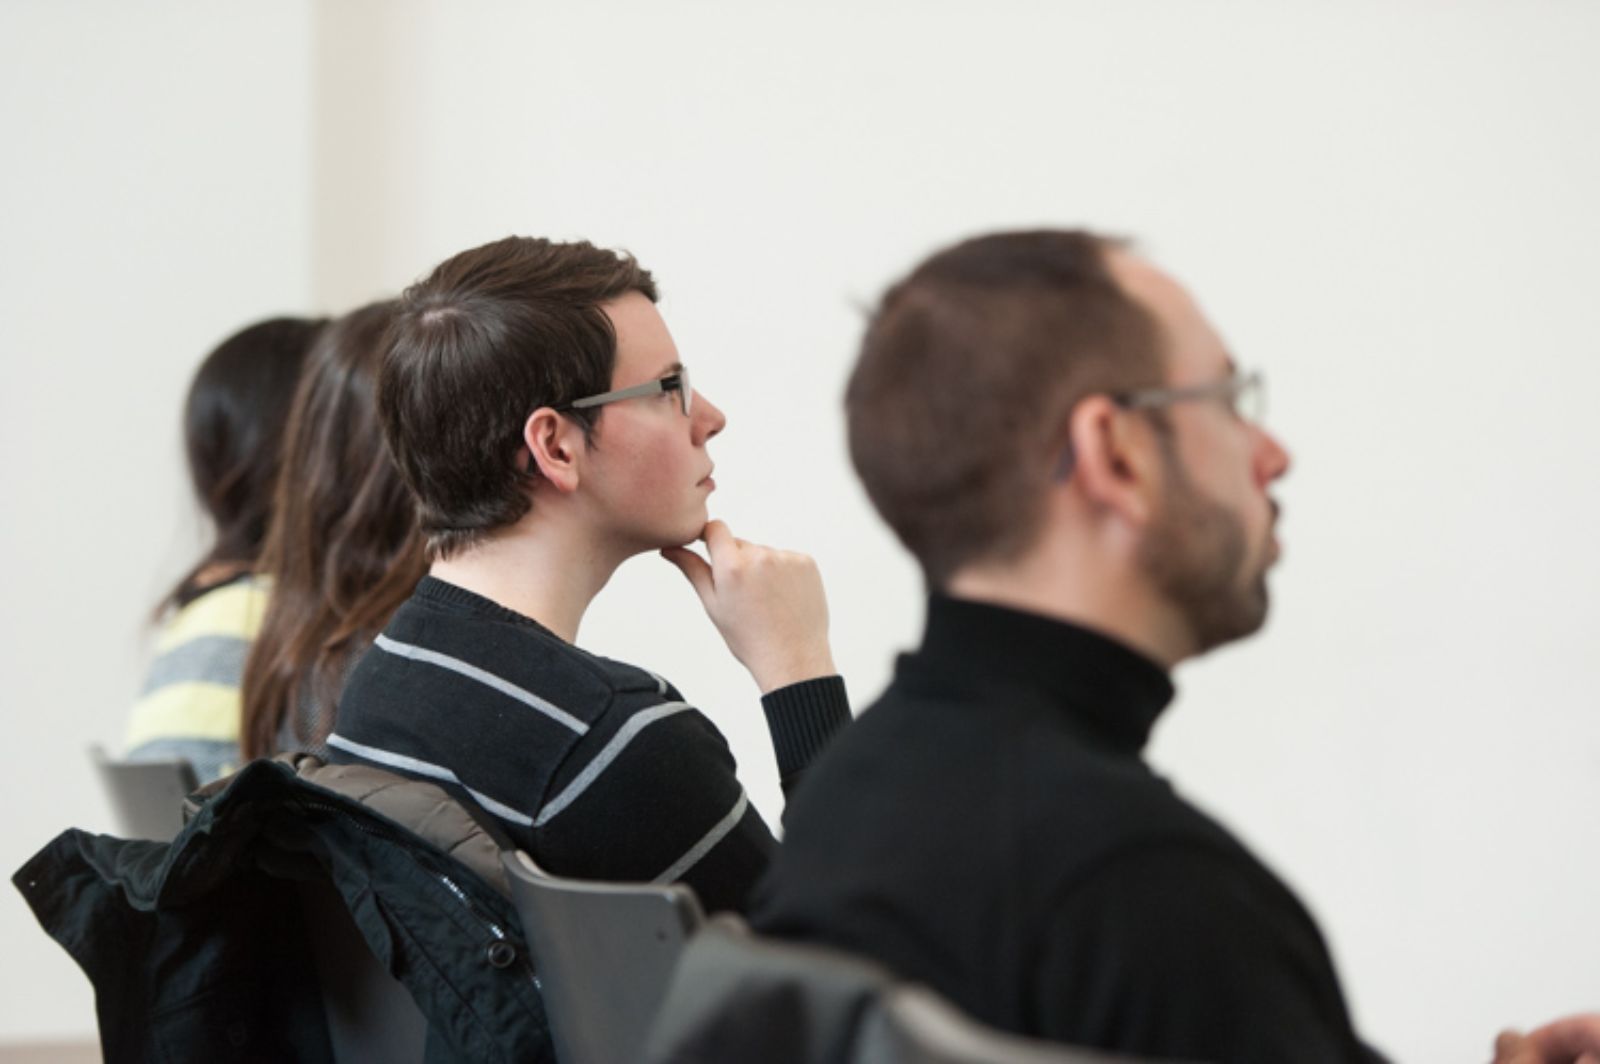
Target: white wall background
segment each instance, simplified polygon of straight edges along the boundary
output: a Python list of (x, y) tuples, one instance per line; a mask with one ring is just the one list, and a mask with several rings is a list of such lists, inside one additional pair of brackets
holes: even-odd
[[(311, 11), (307, 4), (90, 3), (83, 0), (7, 0), (0, 4), (0, 498), (0, 669), (5, 740), (0, 757), (0, 868), (6, 878), (53, 835), (69, 824), (110, 831), (111, 821), (84, 749), (93, 740), (120, 747), (124, 715), (141, 678), (148, 612), (197, 551), (198, 526), (182, 468), (179, 413), (191, 372), (209, 347), (247, 321), (311, 304)], [(41, 930), (9, 882), (0, 888), (0, 1041), (77, 1036), (94, 1030), (92, 993), (76, 965)]]
[[(956, 237), (1003, 226), (1087, 224), (1129, 233), (1194, 287), (1244, 361), (1270, 373), (1273, 426), (1294, 451), (1273, 622), (1259, 638), (1181, 670), (1179, 702), (1159, 728), (1153, 756), (1186, 793), (1233, 825), (1300, 890), (1324, 924), (1363, 1031), (1400, 1060), (1483, 1059), (1496, 1027), (1600, 1005), (1598, 659), (1600, 503), (1588, 481), (1600, 448), (1600, 300), (1599, 6), (1586, 2), (1184, 2), (931, 4), (435, 4), (345, 0), (321, 5), (13, 4), (0, 8), (3, 417), (4, 671), (11, 683), (1, 862), (9, 872), (63, 825), (107, 823), (80, 752), (88, 739), (115, 740), (140, 670), (139, 616), (193, 546), (175, 439), (185, 377), (207, 345), (250, 317), (292, 308), (337, 310), (398, 289), (450, 252), (512, 232), (592, 239), (633, 249), (662, 279), (665, 313), (703, 389), (729, 413), (713, 507), (743, 535), (813, 552), (829, 581), (837, 657), (859, 703), (871, 699), (922, 621), (917, 578), (860, 496), (845, 459), (838, 400), (862, 320), (858, 309), (924, 253)], [(627, 565), (586, 621), (582, 642), (668, 673), (729, 732), (755, 797), (772, 819), (781, 808), (752, 684), (725, 654), (680, 577), (656, 559)], [(0, 901), (0, 1001), (0, 1038), (77, 1034), (93, 1027), (84, 982), (15, 898)]]

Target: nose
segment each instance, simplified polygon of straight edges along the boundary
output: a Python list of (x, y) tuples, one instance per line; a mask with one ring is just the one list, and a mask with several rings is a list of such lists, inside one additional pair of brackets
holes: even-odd
[(702, 444), (722, 431), (726, 425), (726, 417), (720, 409), (712, 403), (697, 389), (693, 405), (693, 424), (696, 445)]
[(1256, 426), (1255, 470), (1258, 483), (1264, 487), (1287, 474), (1291, 464), (1291, 459), (1287, 450), (1279, 440), (1263, 427)]

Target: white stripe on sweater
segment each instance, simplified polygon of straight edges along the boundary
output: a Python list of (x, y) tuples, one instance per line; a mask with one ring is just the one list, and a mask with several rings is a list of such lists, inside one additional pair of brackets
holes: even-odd
[(413, 645), (397, 641), (381, 634), (374, 641), (374, 646), (394, 655), (442, 668), (476, 681), (533, 708), (580, 735), (587, 734), (588, 726), (566, 711), (530, 692), (478, 667), (454, 657)]
[(649, 724), (692, 708), (684, 702), (669, 702), (641, 711), (631, 716), (606, 745), (559, 794), (541, 809), (535, 823), (535, 827), (543, 827), (581, 795), (610, 765), (639, 733)]
[(526, 827), (533, 824), (532, 817), (516, 810), (462, 783), (454, 772), (444, 767), (409, 756), (358, 743), (334, 733), (328, 736), (327, 745), (366, 760), (460, 786), (483, 808), (497, 817)]
[(743, 817), (748, 806), (748, 798), (741, 788), (738, 799), (728, 814), (720, 821), (700, 840), (666, 870), (654, 878), (653, 882), (660, 883), (676, 882), (727, 835)]

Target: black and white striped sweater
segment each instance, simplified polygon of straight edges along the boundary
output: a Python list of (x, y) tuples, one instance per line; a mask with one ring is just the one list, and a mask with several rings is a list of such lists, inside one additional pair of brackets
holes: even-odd
[[(742, 910), (776, 843), (735, 776), (735, 763), (722, 734), (667, 681), (645, 670), (584, 652), (525, 616), (437, 578), (425, 577), (354, 670), (340, 700), (337, 729), (327, 742), (335, 763), (367, 763), (439, 783), (494, 816), (512, 840), (553, 873), (580, 878), (689, 883), (709, 910)], [(762, 699), (786, 793), (831, 736), (851, 718), (842, 680), (835, 675), (778, 689)]]

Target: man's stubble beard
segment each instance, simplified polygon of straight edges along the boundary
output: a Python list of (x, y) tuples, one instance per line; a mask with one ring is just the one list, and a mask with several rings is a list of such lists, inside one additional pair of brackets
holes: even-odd
[(1204, 495), (1189, 476), (1174, 448), (1164, 445), (1169, 478), (1160, 514), (1139, 548), (1139, 562), (1156, 588), (1188, 622), (1198, 654), (1254, 633), (1263, 626), (1268, 612), (1269, 598), (1266, 580), (1267, 552), (1262, 549), (1254, 571), (1249, 573), (1250, 547), (1242, 519), (1223, 504)]

